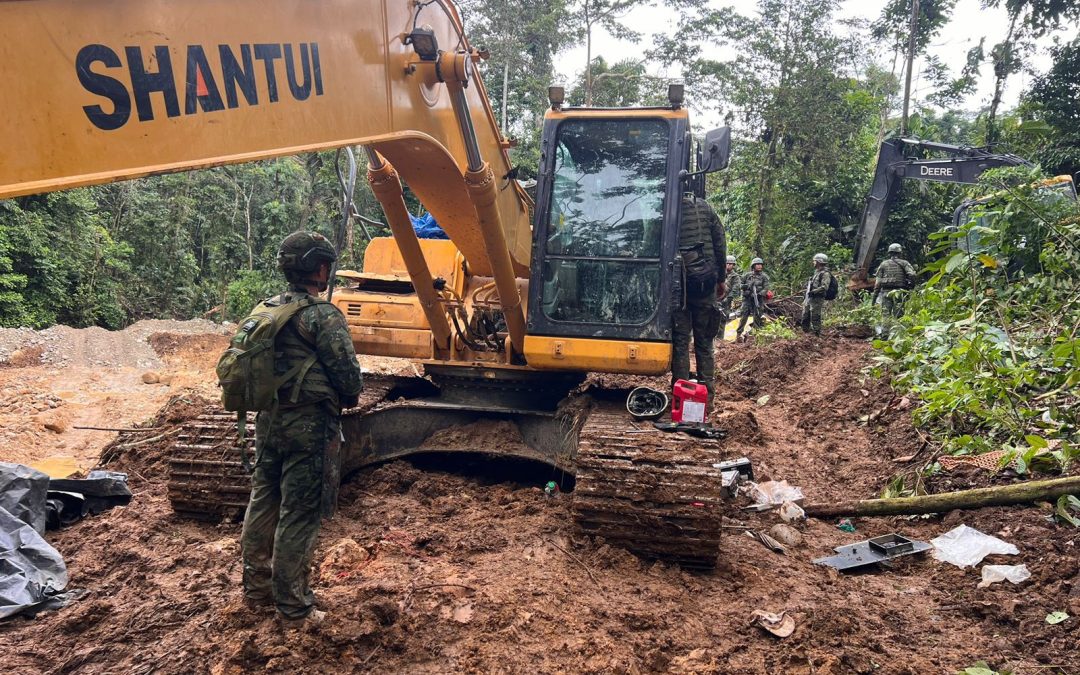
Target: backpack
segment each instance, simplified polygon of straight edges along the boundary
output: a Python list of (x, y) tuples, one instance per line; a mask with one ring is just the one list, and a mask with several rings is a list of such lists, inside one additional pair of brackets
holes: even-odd
[(834, 275), (829, 274), (829, 285), (824, 296), (825, 300), (835, 300), (838, 294), (838, 284)]
[(237, 411), (238, 429), (242, 441), (244, 439), (247, 411), (276, 411), (278, 400), (278, 390), (294, 378), (293, 398), (299, 394), (299, 388), (307, 372), (317, 359), (315, 352), (281, 376), (275, 375), (275, 338), (280, 331), (301, 309), (325, 302), (308, 296), (280, 305), (272, 305), (267, 301), (260, 304), (241, 323), (227, 350), (220, 357), (216, 367), (219, 385), (222, 390), (222, 404), (226, 411)]
[(687, 298), (699, 299), (710, 296), (716, 291), (718, 275), (716, 264), (704, 251), (704, 244), (700, 243), (691, 247), (680, 249), (685, 277), (685, 286)]

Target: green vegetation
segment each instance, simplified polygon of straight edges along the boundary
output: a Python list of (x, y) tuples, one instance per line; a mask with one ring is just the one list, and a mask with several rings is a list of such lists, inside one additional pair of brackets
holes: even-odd
[[(826, 251), (840, 272), (850, 253), (881, 139), (898, 131), (909, 1), (887, 0), (879, 17), (867, 26), (839, 20), (840, 0), (759, 0), (753, 11), (716, 8), (704, 0), (660, 0), (672, 19), (671, 32), (654, 36), (651, 45), (628, 28), (628, 16), (643, 0), (458, 0), (471, 42), (491, 55), (478, 65), (498, 119), (517, 144), (510, 152), (521, 178), (535, 177), (547, 85), (564, 82), (570, 102), (609, 106), (662, 104), (667, 80), (682, 78), (694, 113), (717, 110), (734, 129), (734, 156), (729, 170), (709, 176), (708, 195), (728, 229), (731, 249), (745, 270), (750, 257), (763, 256), (778, 296), (798, 293), (811, 271), (811, 255)], [(332, 151), (28, 197), (0, 203), (0, 326), (97, 325), (115, 328), (146, 317), (240, 316), (257, 297), (281, 284), (273, 266), (276, 244), (297, 227), (332, 232), (340, 209)], [(983, 111), (968, 113), (961, 108), (978, 82), (978, 65), (991, 62), (998, 91), (1020, 68), (1029, 68), (1033, 42), (1078, 18), (1073, 3), (987, 0), (1006, 9), (1009, 31), (997, 45), (977, 44), (962, 63), (951, 63), (940, 52), (939, 33), (952, 19), (955, 0), (921, 0), (917, 52), (927, 61), (906, 133), (943, 142), (979, 145), (998, 138), (1000, 149), (1034, 159), (1051, 175), (1080, 170), (1080, 130), (1075, 113), (1075, 83), (1080, 64), (1080, 39), (1055, 45), (1051, 69), (1035, 76), (1016, 110), (1005, 110), (997, 97)], [(933, 258), (930, 236), (946, 224), (963, 191), (953, 185), (910, 185), (894, 206), (882, 241), (898, 241), (919, 268)], [(597, 53), (593, 36), (603, 30), (637, 46), (633, 58)], [(359, 267), (367, 240), (360, 231), (350, 234), (343, 265)], [(356, 200), (360, 213), (381, 221), (381, 211), (361, 177)], [(572, 72), (556, 73), (557, 55), (579, 45), (590, 46)], [(874, 319), (874, 308), (862, 307), (826, 316), (830, 325)], [(942, 317), (948, 337), (961, 330)], [(409, 196), (414, 214), (422, 208)], [(844, 295), (835, 306), (850, 306)]]
[(887, 339), (875, 341), (879, 374), (890, 372), (896, 386), (917, 396), (916, 422), (932, 428), (949, 453), (973, 454), (1002, 449), (1010, 451), (1003, 463), (1014, 463), (1020, 473), (1027, 473), (1038, 461), (1060, 470), (1080, 455), (1080, 211), (1075, 203), (1021, 186), (1031, 177), (989, 172), (984, 190), (1017, 184), (971, 212), (972, 218), (956, 231), (935, 235), (934, 261), (926, 267), (933, 275), (923, 288), (909, 297), (905, 314), (893, 327)]

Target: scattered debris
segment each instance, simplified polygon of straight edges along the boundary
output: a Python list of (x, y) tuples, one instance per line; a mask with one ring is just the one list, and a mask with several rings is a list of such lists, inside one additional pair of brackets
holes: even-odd
[(666, 411), (669, 405), (669, 398), (666, 393), (647, 387), (637, 387), (631, 391), (627, 399), (626, 407), (634, 419), (640, 421), (657, 419)]
[(979, 588), (984, 588), (996, 583), (1007, 580), (1013, 584), (1017, 585), (1030, 578), (1031, 574), (1026, 565), (1022, 564), (1013, 566), (1007, 565), (984, 565), (981, 570), (982, 574), (982, 579), (977, 586)]
[(766, 394), (757, 399), (756, 402), (758, 406), (766, 406), (771, 399), (770, 395)]
[(756, 530), (747, 530), (746, 535), (760, 542), (770, 550), (779, 554), (785, 554), (787, 549), (778, 541), (772, 537)]
[(773, 508), (781, 505), (786, 502), (799, 503), (805, 498), (800, 487), (789, 485), (785, 479), (780, 481), (767, 481), (760, 483), (748, 482), (749, 496), (756, 504)]
[(802, 544), (803, 538), (802, 534), (795, 528), (785, 524), (775, 524), (770, 530), (770, 535), (776, 540), (789, 547), (796, 547)]
[(961, 525), (956, 528), (930, 541), (935, 549), (933, 555), (936, 560), (953, 564), (960, 568), (973, 567), (982, 561), (986, 556), (995, 554), (1008, 555), (1017, 555), (1019, 551), (1016, 546), (997, 538), (983, 533), (966, 525)]
[(796, 625), (794, 619), (786, 611), (779, 614), (772, 613), (761, 610), (753, 610), (750, 624), (759, 627), (777, 637), (781, 638), (785, 638), (789, 636), (794, 632)]
[(833, 548), (837, 555), (813, 560), (815, 564), (827, 565), (841, 571), (846, 571), (893, 560), (897, 558), (920, 553), (930, 550), (931, 546), (925, 542), (912, 540), (897, 534), (889, 534), (852, 544)]
[(804, 510), (798, 505), (791, 501), (784, 501), (781, 505), (779, 511), (781, 519), (785, 522), (795, 522), (805, 520), (806, 516)]
[(1058, 625), (1071, 617), (1065, 612), (1059, 611), (1048, 614), (1045, 619), (1046, 623), (1052, 625)]
[(856, 528), (853, 521), (849, 518), (843, 518), (838, 522), (837, 527), (839, 529), (846, 532), (853, 533), (856, 531)]

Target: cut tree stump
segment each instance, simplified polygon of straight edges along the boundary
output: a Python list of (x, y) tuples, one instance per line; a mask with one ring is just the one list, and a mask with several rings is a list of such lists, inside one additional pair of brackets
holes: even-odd
[(1080, 475), (1056, 479), (938, 494), (912, 497), (839, 502), (835, 504), (814, 504), (802, 505), (807, 516), (822, 518), (845, 516), (879, 516), (914, 515), (1030, 503), (1038, 501), (1053, 501), (1064, 495), (1071, 494), (1080, 495)]

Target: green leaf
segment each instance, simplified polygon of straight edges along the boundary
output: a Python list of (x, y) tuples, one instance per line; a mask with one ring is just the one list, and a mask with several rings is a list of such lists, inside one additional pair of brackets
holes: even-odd
[(1080, 519), (1070, 513), (1070, 509), (1075, 509), (1080, 513), (1080, 500), (1071, 495), (1064, 495), (1057, 500), (1056, 504), (1055, 515), (1063, 521), (1076, 527), (1080, 527)]
[(967, 252), (956, 252), (952, 257), (950, 257), (945, 267), (945, 272), (950, 273), (954, 271), (963, 263), (967, 256)]
[(997, 259), (987, 254), (984, 253), (977, 256), (979, 261), (983, 263), (984, 267), (992, 269), (996, 269), (999, 267), (999, 263)]
[(1037, 435), (1026, 435), (1025, 439), (1030, 447), (1040, 449), (1045, 449), (1049, 447), (1047, 440)]
[(1053, 612), (1047, 615), (1045, 619), (1046, 623), (1053, 625), (1060, 624), (1071, 617), (1065, 612), (1059, 611), (1057, 612)]

